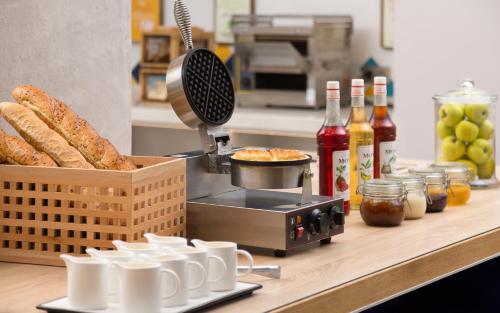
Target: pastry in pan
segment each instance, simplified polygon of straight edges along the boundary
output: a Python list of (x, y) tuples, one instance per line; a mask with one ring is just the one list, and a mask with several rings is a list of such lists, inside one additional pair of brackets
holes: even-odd
[(302, 152), (298, 150), (288, 149), (282, 149), (274, 148), (276, 149), (265, 150), (259, 149), (255, 149), (241, 150), (236, 152), (232, 157), (234, 159), (240, 160), (260, 162), (273, 161), (283, 161), (302, 160), (308, 157)]

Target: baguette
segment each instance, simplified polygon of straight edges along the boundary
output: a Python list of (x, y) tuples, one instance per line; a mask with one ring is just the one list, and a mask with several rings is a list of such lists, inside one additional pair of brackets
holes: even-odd
[(59, 134), (52, 130), (30, 110), (19, 104), (15, 103), (4, 102), (0, 104), (0, 113), (11, 126), (29, 143), (36, 149), (46, 153), (58, 164), (62, 167), (76, 168), (93, 169), (94, 167), (89, 163), (85, 159), (77, 150), (69, 145)]
[(23, 140), (17, 137), (8, 135), (0, 128), (0, 163), (3, 161), (8, 164), (53, 167), (57, 167), (56, 162), (48, 155), (46, 153), (40, 152), (35, 149), (29, 144)]
[(101, 137), (93, 127), (84, 119), (80, 117), (65, 104), (61, 101), (49, 95), (41, 89), (28, 85), (23, 85), (15, 88), (12, 93), (13, 98), (19, 103), (30, 109), (52, 129), (61, 135), (70, 145), (74, 147), (92, 164), (99, 169), (128, 170), (133, 170), (137, 168), (133, 162), (125, 156), (120, 155), (114, 146), (106, 139)]

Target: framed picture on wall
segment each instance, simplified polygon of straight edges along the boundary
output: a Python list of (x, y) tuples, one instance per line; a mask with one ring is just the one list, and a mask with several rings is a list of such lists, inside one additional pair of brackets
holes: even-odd
[(140, 42), (142, 39), (142, 33), (147, 31), (151, 31), (155, 29), (164, 22), (163, 19), (163, 0), (131, 0), (131, 19), (132, 29), (131, 36), (133, 42)]
[(231, 20), (234, 15), (238, 15), (251, 14), (254, 4), (254, 0), (215, 0), (215, 15), (214, 19), (215, 41), (218, 44), (234, 44), (234, 37), (232, 33), (231, 26)]
[(394, 10), (395, 0), (381, 0), (381, 44), (384, 49), (392, 50), (394, 47)]
[(144, 101), (163, 102), (167, 102), (166, 77), (166, 70), (162, 69), (153, 69), (141, 69), (141, 88), (142, 100)]

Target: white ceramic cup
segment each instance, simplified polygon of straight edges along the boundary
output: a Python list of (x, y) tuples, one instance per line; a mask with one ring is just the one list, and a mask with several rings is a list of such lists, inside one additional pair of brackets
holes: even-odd
[[(196, 239), (190, 241), (197, 247), (208, 249), (209, 257), (213, 257), (215, 256), (221, 258), (224, 262), (226, 266), (225, 268), (216, 263), (210, 263), (209, 271), (210, 275), (214, 275), (217, 276), (222, 275), (222, 279), (215, 281), (210, 281), (210, 291), (226, 291), (235, 289), (236, 285), (237, 277), (246, 275), (252, 272), (253, 266), (253, 258), (248, 251), (237, 249), (237, 244), (233, 242), (216, 241), (208, 242)], [(241, 273), (238, 273), (237, 268), (237, 255), (243, 255), (248, 261), (248, 266), (247, 270)]]
[(108, 295), (107, 297), (108, 285), (109, 265), (107, 261), (88, 257), (76, 257), (66, 254), (59, 255), (66, 265), (67, 269), (67, 295), (69, 303), (72, 309), (87, 310), (97, 310), (107, 308), (108, 304)]
[(148, 241), (150, 243), (155, 245), (161, 249), (161, 250), (165, 250), (168, 252), (174, 249), (182, 248), (187, 247), (187, 239), (183, 238), (184, 237), (166, 236), (162, 236), (156, 235), (152, 233), (148, 233), (144, 234), (144, 236)]
[[(219, 280), (223, 278), (224, 270), (226, 266), (224, 261), (220, 257), (216, 256), (209, 256), (207, 249), (192, 247), (189, 246), (185, 248), (175, 249), (175, 253), (184, 255), (191, 261), (197, 262), (202, 265), (208, 277), (203, 284), (201, 284), (198, 288), (194, 288), (188, 292), (189, 298), (195, 298), (204, 297), (208, 296), (210, 291), (209, 286), (209, 282), (214, 282)], [(202, 274), (200, 269), (190, 268), (188, 275), (188, 285), (191, 286), (196, 285), (198, 278)], [(222, 273), (217, 276), (213, 275), (209, 272), (209, 264), (216, 263), (222, 268)]]
[[(161, 269), (161, 264), (156, 262), (136, 261), (127, 263), (115, 262), (119, 275), (119, 283), (120, 313), (159, 313), (161, 310), (161, 301), (173, 297), (177, 292), (180, 281), (176, 273), (167, 269)], [(169, 275), (163, 279), (170, 280), (174, 282), (172, 290), (167, 290), (163, 288), (161, 282), (164, 275)]]
[(161, 251), (159, 247), (153, 244), (149, 243), (139, 242), (135, 242), (131, 243), (119, 240), (113, 240), (112, 243), (118, 250), (123, 251), (128, 251), (134, 253), (136, 257), (137, 256), (141, 254), (150, 255), (160, 255), (165, 253)]
[(118, 292), (118, 275), (117, 271), (116, 266), (111, 263), (116, 262), (132, 262), (135, 256), (132, 252), (121, 250), (98, 250), (94, 248), (87, 248), (85, 252), (94, 258), (105, 260), (109, 262), (109, 267), (108, 294), (108, 301), (114, 303), (119, 301)]
[[(176, 294), (170, 298), (162, 301), (162, 306), (167, 307), (185, 305), (188, 303), (188, 290), (195, 290), (201, 287), (206, 282), (207, 274), (204, 268), (200, 263), (193, 261), (189, 261), (185, 255), (177, 254), (172, 254), (170, 255), (147, 257), (152, 261), (160, 263), (163, 269), (168, 269), (176, 273), (180, 280), (180, 284)], [(162, 280), (162, 287), (166, 290), (171, 290), (173, 282), (172, 281)], [(189, 274), (196, 275), (189, 281)], [(189, 282), (194, 282), (194, 284), (189, 285)]]

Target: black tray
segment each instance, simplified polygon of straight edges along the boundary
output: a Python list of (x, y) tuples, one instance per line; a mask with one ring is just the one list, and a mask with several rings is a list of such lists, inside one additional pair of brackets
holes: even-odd
[[(244, 296), (249, 296), (256, 290), (262, 288), (262, 285), (258, 284), (239, 282), (237, 282), (237, 286), (235, 290), (224, 292), (211, 292), (209, 297), (194, 299), (190, 299), (188, 305), (175, 307), (162, 308), (161, 313), (186, 313), (199, 312)], [(101, 310), (75, 310), (70, 308), (67, 302), (67, 298), (65, 297), (38, 305), (36, 309), (43, 310), (49, 313), (120, 313), (118, 303), (112, 303), (107, 309)]]

